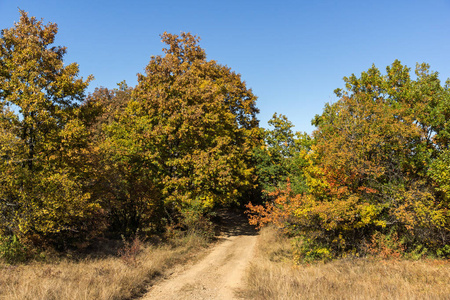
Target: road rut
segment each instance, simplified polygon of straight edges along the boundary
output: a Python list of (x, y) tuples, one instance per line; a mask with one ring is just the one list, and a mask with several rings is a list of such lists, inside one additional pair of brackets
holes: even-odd
[(147, 300), (152, 299), (159, 299), (163, 300), (176, 299), (239, 299), (236, 293), (242, 285), (246, 268), (254, 255), (257, 234), (246, 222), (245, 218), (237, 216), (227, 216), (223, 221), (226, 225), (220, 240), (207, 256), (195, 264), (182, 271), (176, 272), (166, 279), (158, 283), (150, 289), (143, 299)]

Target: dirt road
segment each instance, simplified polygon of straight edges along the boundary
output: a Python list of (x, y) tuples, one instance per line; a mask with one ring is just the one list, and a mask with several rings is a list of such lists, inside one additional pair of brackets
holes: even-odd
[(165, 280), (153, 286), (143, 299), (147, 300), (152, 299), (234, 299), (239, 299), (235, 292), (243, 285), (242, 280), (247, 266), (249, 262), (253, 257), (257, 236), (256, 232), (250, 227), (242, 217), (227, 215), (223, 221), (226, 225), (218, 243), (205, 258), (190, 267), (186, 269), (175, 273)]

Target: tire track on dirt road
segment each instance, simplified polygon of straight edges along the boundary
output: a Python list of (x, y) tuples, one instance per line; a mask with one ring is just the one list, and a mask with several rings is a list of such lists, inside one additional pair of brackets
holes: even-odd
[(230, 215), (226, 215), (222, 222), (226, 225), (220, 238), (221, 241), (214, 247), (208, 255), (198, 262), (184, 270), (173, 274), (168, 278), (151, 287), (149, 291), (142, 299), (146, 300), (155, 299), (168, 300), (177, 299), (239, 299), (236, 293), (242, 286), (246, 268), (254, 256), (255, 246), (257, 239), (257, 233), (242, 216)]

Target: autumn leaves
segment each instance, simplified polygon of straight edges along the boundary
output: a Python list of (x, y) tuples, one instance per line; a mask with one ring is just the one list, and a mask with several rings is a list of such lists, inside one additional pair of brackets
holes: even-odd
[(116, 90), (101, 88), (85, 98), (84, 93), (89, 81), (77, 78), (78, 64), (63, 65), (64, 48), (51, 46), (58, 28), (53, 24), (44, 24), (22, 11), (20, 23), (2, 32), (0, 65), (1, 135), (0, 185), (1, 213), (0, 236), (16, 236), (25, 243), (66, 247), (80, 240), (88, 240), (100, 233), (132, 235), (138, 231), (150, 233), (161, 232), (166, 225), (182, 222), (194, 211), (199, 219), (216, 206), (236, 202), (254, 183), (251, 161), (252, 150), (258, 142), (255, 97), (236, 73), (214, 61), (207, 61), (205, 53), (198, 45), (198, 38), (188, 33), (177, 35), (165, 33), (161, 37), (166, 46), (165, 55), (152, 57), (145, 74), (138, 76), (138, 85), (133, 88), (122, 82)]
[(448, 136), (450, 111), (450, 93), (448, 83), (442, 87), (436, 73), (430, 72), (427, 64), (418, 65), (416, 69), (417, 80), (412, 79), (408, 68), (396, 60), (383, 74), (374, 66), (358, 78), (354, 75), (344, 79), (347, 89), (335, 91), (340, 99), (335, 103), (326, 105), (322, 114), (315, 117), (313, 124), (317, 126), (309, 152), (300, 152), (296, 155), (303, 158), (303, 168), (293, 178), (303, 178), (307, 189), (304, 193), (293, 193), (290, 183), (271, 194), (275, 201), (266, 203), (265, 207), (249, 207), (254, 213), (252, 221), (256, 223), (274, 222), (284, 227), (291, 234), (299, 236), (308, 246), (298, 253), (301, 260), (324, 252), (323, 258), (351, 254), (366, 255), (369, 249), (391, 252), (399, 251), (405, 256), (419, 248), (426, 252), (449, 256), (450, 215), (447, 189), (449, 166), (447, 162), (449, 142)]
[(63, 65), (64, 48), (51, 46), (58, 29), (55, 24), (46, 24), (21, 11), (21, 20), (13, 27), (2, 31), (0, 54), (0, 236), (17, 236), (23, 242), (38, 245), (50, 244), (63, 248), (80, 240), (87, 241), (99, 234), (132, 235), (137, 231), (160, 232), (169, 224), (198, 220), (217, 206), (248, 202), (250, 196), (261, 199), (263, 206), (249, 205), (255, 223), (273, 222), (300, 238), (298, 257), (328, 258), (351, 253), (364, 254), (378, 242), (386, 247), (401, 247), (394, 244), (386, 246), (390, 236), (397, 236), (406, 252), (422, 247), (442, 257), (450, 253), (446, 247), (450, 235), (449, 192), (450, 95), (448, 82), (442, 87), (437, 75), (424, 64), (417, 66), (415, 80), (411, 77), (409, 68), (396, 61), (383, 74), (374, 66), (357, 77), (344, 78), (346, 90), (336, 90), (339, 101), (326, 105), (322, 114), (315, 117), (313, 123), (317, 128), (313, 135), (292, 133), (292, 123), (282, 115), (275, 114), (270, 123), (274, 129), (260, 129), (257, 118), (256, 98), (238, 74), (214, 61), (208, 61), (204, 50), (198, 45), (199, 39), (188, 33), (177, 35), (165, 33), (161, 36), (165, 44), (164, 55), (152, 57), (143, 74), (139, 74), (137, 87), (128, 87), (124, 81), (115, 89), (100, 88), (86, 98), (84, 93), (89, 81), (78, 78), (78, 64)]

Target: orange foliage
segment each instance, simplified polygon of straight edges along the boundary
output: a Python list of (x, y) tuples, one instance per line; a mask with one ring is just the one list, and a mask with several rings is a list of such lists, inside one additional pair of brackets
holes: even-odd
[(289, 224), (295, 222), (295, 213), (304, 203), (303, 195), (297, 194), (299, 195), (292, 196), (292, 192), (290, 180), (288, 178), (286, 189), (282, 190), (278, 189), (274, 192), (270, 193), (269, 196), (274, 197), (273, 202), (268, 202), (264, 205), (254, 205), (250, 203), (245, 206), (249, 209), (245, 212), (249, 215), (249, 221), (251, 225), (254, 225), (260, 228), (267, 224), (274, 224), (282, 229)]
[[(372, 245), (376, 244), (382, 256), (399, 256), (404, 247), (413, 252), (416, 245), (425, 245), (443, 252), (450, 236), (449, 202), (445, 200), (449, 157), (437, 152), (448, 147), (434, 144), (431, 135), (445, 136), (432, 130), (446, 130), (433, 125), (438, 116), (432, 117), (422, 112), (425, 108), (418, 99), (424, 94), (428, 93), (431, 86), (444, 93), (435, 77), (428, 74), (426, 66), (419, 66), (418, 82), (411, 80), (408, 68), (395, 61), (387, 70), (388, 74), (384, 76), (374, 67), (362, 73), (360, 79), (354, 75), (345, 79), (347, 92), (337, 91), (340, 100), (326, 106), (322, 115), (316, 116), (312, 123), (319, 128), (313, 133), (314, 141), (310, 151), (304, 157), (306, 163), (302, 170), (308, 190), (303, 195), (293, 195), (289, 187), (273, 194), (274, 200), (263, 207), (248, 206), (253, 215), (251, 221), (256, 224), (274, 223), (285, 228), (295, 228), (295, 232), (311, 239), (317, 246), (326, 245), (338, 251), (362, 251), (364, 243), (370, 240)], [(429, 106), (450, 107), (443, 98), (427, 99)], [(433, 168), (429, 171), (436, 187), (432, 186), (426, 170), (435, 157), (439, 157), (431, 164)], [(401, 234), (404, 244), (399, 244), (397, 234)], [(388, 238), (376, 235), (393, 232)]]

